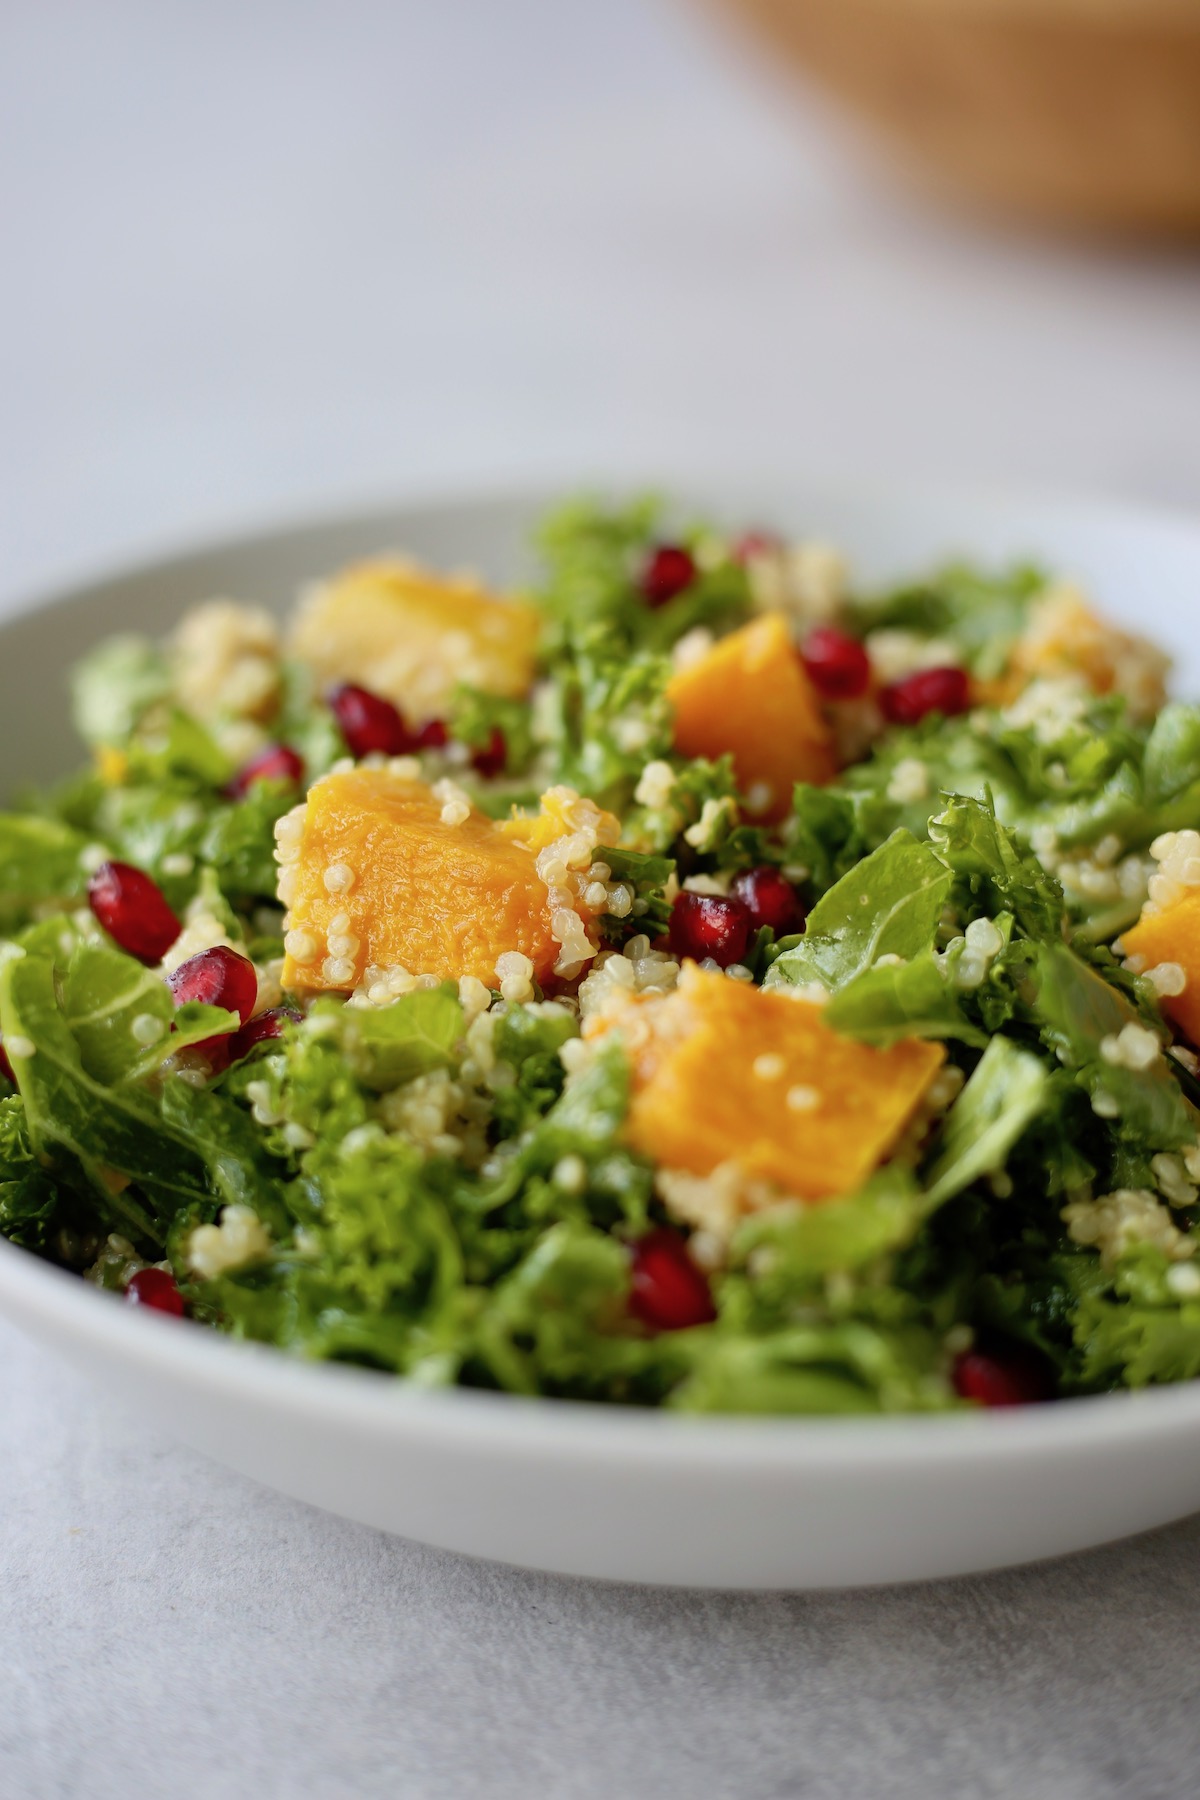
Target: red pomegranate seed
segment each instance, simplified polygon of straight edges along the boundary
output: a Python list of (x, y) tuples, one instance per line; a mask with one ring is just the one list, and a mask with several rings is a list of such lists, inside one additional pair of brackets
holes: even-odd
[(731, 894), (747, 909), (753, 930), (769, 925), (777, 938), (801, 930), (806, 913), (793, 886), (776, 867), (762, 866), (738, 873), (731, 885)]
[(101, 865), (88, 881), (88, 897), (93, 914), (121, 949), (148, 965), (158, 962), (179, 936), (181, 924), (159, 887), (146, 872), (124, 862), (110, 861)]
[(0, 1038), (0, 1074), (11, 1084), (16, 1085), (16, 1079), (7, 1052), (4, 1048), (2, 1038)]
[(736, 563), (744, 565), (753, 559), (778, 553), (783, 547), (781, 539), (775, 534), (762, 529), (750, 529), (734, 541), (730, 551), (731, 559)]
[(946, 716), (961, 714), (969, 707), (969, 678), (962, 668), (946, 665), (919, 671), (884, 688), (880, 698), (885, 717), (893, 724), (914, 725), (929, 713), (938, 712)]
[[(227, 946), (214, 946), (185, 961), (168, 976), (168, 983), (177, 1005), (197, 1001), (236, 1012), (245, 1028), (257, 999), (257, 975), (252, 962)], [(193, 1048), (214, 1060), (214, 1070), (228, 1066), (232, 1050), (228, 1034), (222, 1033), (197, 1042)]]
[(230, 1060), (239, 1060), (247, 1055), (257, 1044), (277, 1038), (281, 1035), (286, 1024), (300, 1021), (302, 1015), (294, 1008), (282, 1006), (261, 1012), (239, 1028), (229, 1039)]
[(168, 983), (177, 1005), (197, 1001), (237, 1012), (244, 1027), (250, 1018), (257, 996), (258, 981), (254, 966), (247, 958), (225, 945), (217, 945), (200, 952), (179, 965), (168, 977)]
[(486, 778), (492, 778), (501, 774), (505, 769), (507, 760), (507, 746), (504, 734), (499, 727), (492, 727), (486, 744), (476, 749), (472, 756), (472, 765), (478, 773)]
[(696, 577), (696, 565), (690, 552), (682, 546), (665, 544), (657, 547), (652, 551), (641, 573), (640, 586), (644, 598), (651, 607), (658, 607), (667, 603), (689, 587)]
[(390, 701), (359, 686), (344, 683), (328, 695), (328, 701), (349, 749), (357, 759), (369, 754), (402, 755), (410, 753), (417, 747), (417, 741), (398, 710)]
[(444, 721), (433, 719), (424, 724), (414, 736), (414, 749), (438, 749), (444, 747), (449, 740), (449, 735)]
[(710, 1322), (717, 1316), (706, 1277), (691, 1260), (684, 1239), (671, 1229), (658, 1229), (641, 1238), (632, 1248), (630, 1310), (643, 1324), (656, 1331), (677, 1330)]
[(997, 1355), (974, 1350), (963, 1353), (956, 1359), (952, 1379), (955, 1390), (960, 1397), (975, 1401), (986, 1407), (1003, 1407), (1041, 1402), (1050, 1399), (1052, 1390), (1048, 1371), (1042, 1359), (1032, 1352), (1016, 1348)]
[(148, 1307), (173, 1316), (182, 1317), (184, 1313), (184, 1302), (173, 1276), (167, 1271), (151, 1266), (138, 1271), (130, 1279), (125, 1290), (125, 1297), (131, 1304)]
[(298, 785), (304, 780), (305, 766), (303, 760), (295, 750), (288, 746), (272, 744), (249, 761), (228, 783), (225, 792), (232, 798), (241, 798), (257, 783), (266, 781)]
[(699, 961), (710, 958), (724, 968), (741, 961), (748, 947), (751, 933), (751, 918), (747, 908), (740, 898), (704, 895), (685, 890), (679, 894), (673, 905), (669, 933), (670, 948), (678, 955), (691, 957)]
[(805, 668), (814, 685), (823, 697), (833, 700), (856, 698), (865, 692), (870, 680), (870, 662), (863, 644), (857, 639), (833, 627), (816, 627), (806, 638), (801, 653)]

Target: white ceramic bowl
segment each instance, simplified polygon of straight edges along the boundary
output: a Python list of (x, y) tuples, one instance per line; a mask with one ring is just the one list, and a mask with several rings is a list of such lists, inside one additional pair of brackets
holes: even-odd
[[(788, 1588), (877, 1584), (961, 1573), (1060, 1554), (1160, 1524), (1200, 1506), (1200, 1384), (991, 1414), (872, 1420), (753, 1420), (697, 1418), (458, 1391), (422, 1392), (372, 1372), (308, 1364), (130, 1308), (0, 1240), (0, 1305), (15, 1321), (168, 1432), (274, 1487), (362, 1522), (470, 1554), (579, 1575), (713, 1587)], [(92, 642), (115, 628), (166, 629), (188, 604), (217, 592), (285, 607), (299, 581), (361, 553), (401, 545), (441, 566), (475, 565), (499, 580), (519, 572), (522, 541), (547, 496), (415, 506), (258, 534), (106, 580), (22, 615), (0, 629), (0, 712), (7, 783), (57, 774), (77, 760), (66, 717), (64, 666)], [(991, 561), (1030, 554), (1085, 579), (1103, 608), (1161, 637), (1180, 652), (1181, 692), (1200, 690), (1200, 526), (1122, 508), (929, 491), (838, 491), (743, 481), (689, 485), (686, 501), (729, 520), (833, 537), (867, 580), (913, 573), (951, 552)]]

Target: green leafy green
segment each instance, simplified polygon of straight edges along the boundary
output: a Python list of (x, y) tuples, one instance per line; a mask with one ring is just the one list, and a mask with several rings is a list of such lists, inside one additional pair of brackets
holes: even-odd
[(963, 992), (955, 986), (950, 960), (928, 948), (907, 961), (879, 964), (863, 970), (832, 996), (825, 1017), (832, 1028), (884, 1048), (906, 1037), (952, 1039), (982, 1047), (988, 1042), (988, 1033), (966, 1013)]
[(1107, 1284), (1092, 1283), (1082, 1295), (1072, 1321), (1075, 1352), (1070, 1373), (1080, 1388), (1094, 1390), (1119, 1385), (1137, 1388), (1153, 1383), (1186, 1381), (1200, 1377), (1200, 1298), (1180, 1298), (1168, 1285), (1169, 1266), (1159, 1249), (1143, 1244), (1123, 1256)]
[(732, 1336), (717, 1332), (697, 1356), (694, 1370), (671, 1397), (669, 1404), (682, 1410), (756, 1414), (775, 1413), (844, 1414), (939, 1410), (954, 1402), (938, 1369), (940, 1346), (936, 1334), (915, 1318), (897, 1326), (852, 1318), (788, 1326), (759, 1336)]
[[(453, 738), (475, 750), (489, 750), (495, 731), (501, 734), (505, 751), (504, 774), (510, 780), (523, 774), (533, 758), (535, 746), (532, 712), (529, 702), (461, 687), (456, 691), (449, 724)], [(509, 789), (506, 783), (497, 795), (493, 817), (505, 812), (511, 802)], [(488, 803), (487, 783), (478, 785), (481, 801)]]
[(13, 1242), (27, 1248), (43, 1251), (48, 1247), (51, 1230), (70, 1191), (70, 1180), (49, 1170), (35, 1152), (28, 1133), (23, 1100), (12, 1091), (0, 1099), (0, 1231)]
[(1029, 1016), (1043, 1042), (1095, 1101), (1110, 1110), (1115, 1132), (1152, 1151), (1166, 1151), (1191, 1146), (1196, 1140), (1196, 1122), (1163, 1055), (1159, 1054), (1145, 1068), (1104, 1057), (1104, 1045), (1114, 1042), (1128, 1025), (1145, 1025), (1126, 996), (1063, 943), (1037, 945), (1029, 968), (1034, 992), (1027, 1003)]
[(11, 931), (26, 921), (37, 904), (52, 903), (64, 908), (83, 893), (86, 878), (79, 857), (87, 841), (74, 829), (53, 819), (24, 814), (0, 814), (0, 930)]
[(1009, 911), (1030, 937), (1060, 937), (1064, 914), (1061, 886), (1047, 874), (1034, 857), (1018, 848), (1013, 833), (998, 822), (991, 807), (970, 798), (957, 797), (929, 822), (930, 841), (943, 863), (967, 884), (978, 910), (987, 916)]
[(439, 1068), (451, 1068), (464, 1027), (463, 1013), (454, 983), (444, 983), (436, 989), (416, 990), (383, 1007), (344, 1007), (323, 1015), (338, 1020), (345, 1052), (356, 1075), (367, 1089), (383, 1091)]
[(274, 825), (277, 818), (296, 799), (294, 789), (278, 783), (255, 783), (243, 799), (212, 808), (195, 844), (198, 858), (211, 867), (223, 893), (234, 898), (274, 900), (279, 872), (274, 860)]
[(619, 847), (604, 850), (603, 855), (613, 878), (632, 890), (633, 902), (631, 909), (621, 917), (614, 914), (604, 914), (602, 924), (605, 941), (618, 946), (634, 935), (647, 934), (653, 939), (665, 933), (669, 927), (672, 908), (665, 895), (665, 887), (677, 868), (675, 859)]
[(903, 829), (847, 873), (823, 896), (809, 916), (803, 940), (772, 963), (766, 984), (818, 982), (835, 993), (884, 956), (914, 957), (931, 948), (953, 884), (953, 875), (934, 854)]
[[(536, 596), (552, 620), (551, 647), (584, 639), (607, 640), (615, 656), (635, 648), (661, 652), (698, 624), (720, 629), (740, 622), (749, 612), (749, 589), (745, 570), (729, 554), (712, 561), (698, 557), (695, 577), (679, 594), (662, 605), (648, 606), (640, 587), (640, 576), (657, 540), (668, 535), (663, 508), (655, 497), (644, 497), (623, 507), (608, 507), (584, 500), (557, 509), (544, 523), (537, 537), (546, 570)], [(709, 533), (685, 529), (668, 531), (672, 541), (695, 549)]]
[(494, 1094), (495, 1128), (498, 1138), (511, 1138), (533, 1129), (563, 1091), (564, 1071), (559, 1052), (563, 1044), (577, 1033), (577, 1023), (565, 1009), (543, 1005), (536, 1011), (526, 1006), (508, 1006), (499, 1016), (491, 1039), (496, 1060), (511, 1069), (516, 1077), (511, 1085), (500, 1085)]
[[(120, 1024), (141, 1001), (130, 982), (110, 995), (114, 1009), (111, 1025), (103, 994), (108, 974), (118, 983), (126, 979), (111, 963), (102, 971), (90, 959), (84, 966), (84, 997), (74, 1015), (75, 1030), (57, 998), (54, 961), (50, 956), (28, 952), (11, 956), (0, 966), (0, 1023), (23, 1100), (30, 1141), (36, 1152), (52, 1159), (61, 1153), (82, 1168), (95, 1190), (101, 1213), (135, 1238), (162, 1245), (171, 1216), (180, 1206), (223, 1198), (243, 1201), (261, 1186), (258, 1142), (246, 1128), (235, 1152), (214, 1142), (211, 1119), (228, 1108), (218, 1095), (204, 1095), (176, 1080), (158, 1092), (111, 1079), (114, 1072), (124, 1072)], [(205, 1130), (195, 1116), (209, 1101), (210, 1128)], [(69, 970), (65, 982), (66, 1004), (71, 1005), (72, 983)], [(138, 973), (139, 966), (109, 953)], [(85, 1066), (84, 1044), (94, 1067)], [(237, 1154), (247, 1166), (234, 1169)]]
[(1003, 1171), (1010, 1150), (1047, 1102), (1048, 1076), (1045, 1063), (1004, 1036), (993, 1037), (947, 1119), (932, 1163), (925, 1174), (927, 1207), (937, 1207), (982, 1176)]
[(854, 797), (837, 786), (821, 787), (800, 783), (794, 789), (792, 817), (787, 823), (785, 844), (788, 862), (806, 869), (806, 883), (819, 897), (832, 887), (871, 846), (863, 838)]
[(76, 726), (83, 739), (90, 744), (114, 746), (127, 742), (152, 706), (167, 699), (171, 685), (166, 660), (160, 650), (144, 636), (127, 634), (106, 639), (75, 667), (72, 679), (73, 710)]
[(178, 707), (169, 710), (162, 728), (133, 739), (128, 747), (129, 768), (132, 779), (155, 782), (167, 778), (181, 778), (215, 788), (221, 787), (234, 773), (232, 761), (203, 722)]
[[(89, 655), (75, 677), (75, 712), (95, 765), (0, 818), (0, 1031), (17, 1086), (0, 1078), (0, 1232), (118, 1292), (138, 1259), (167, 1257), (195, 1319), (306, 1356), (368, 1364), (426, 1386), (449, 1384), (695, 1411), (875, 1414), (955, 1407), (954, 1354), (971, 1329), (984, 1347), (1036, 1353), (1061, 1394), (1200, 1377), (1200, 1311), (1189, 1264), (1144, 1241), (1115, 1257), (1071, 1240), (1068, 1205), (1130, 1187), (1160, 1198), (1191, 1247), (1200, 1090), (1148, 984), (1110, 946), (1138, 913), (1146, 848), (1161, 831), (1200, 827), (1200, 707), (1171, 703), (1156, 716), (1071, 679), (1035, 682), (1004, 703), (886, 728), (825, 787), (799, 783), (782, 826), (747, 822), (734, 755), (691, 759), (676, 749), (668, 688), (685, 633), (737, 629), (764, 601), (765, 562), (742, 557), (736, 536), (647, 499), (563, 507), (544, 524), (535, 597), (543, 622), (535, 682), (517, 698), (458, 687), (441, 710), (451, 741), (422, 751), (426, 778), (461, 777), (481, 811), (498, 818), (563, 782), (618, 814), (622, 836), (601, 855), (633, 900), (594, 919), (598, 950), (668, 942), (678, 883), (725, 892), (739, 871), (780, 867), (809, 911), (805, 929), (778, 942), (765, 924), (749, 934), (738, 975), (771, 987), (820, 985), (826, 1025), (861, 1041), (866, 1081), (876, 1052), (912, 1038), (940, 1039), (965, 1085), (939, 1119), (933, 1089), (860, 1189), (807, 1203), (711, 1166), (700, 1128), (693, 1184), (658, 1180), (634, 1097), (681, 1015), (638, 1001), (608, 1017), (548, 976), (545, 1001), (492, 1003), (470, 1022), (451, 980), (388, 1003), (284, 995), (304, 1012), (240, 1057), (233, 1011), (173, 1000), (162, 973), (122, 954), (86, 911), (86, 871), (103, 853), (146, 870), (200, 943), (206, 922), (255, 961), (263, 1005), (275, 1000), (283, 947), (273, 829), (301, 787), (261, 781), (239, 796), (230, 775), (266, 737), (302, 755), (307, 786), (348, 750), (314, 671), (281, 658), (269, 718), (196, 717), (170, 652), (143, 638), (116, 639)], [(1006, 694), (1015, 689), (1013, 650), (1046, 583), (1038, 570), (952, 567), (886, 592), (851, 598), (836, 619), (885, 659), (875, 631), (915, 633), (921, 658), (954, 661)], [(231, 1205), (250, 1209), (265, 1230), (240, 1268), (198, 1254), (192, 1235)], [(646, 1324), (659, 1256), (712, 1318), (675, 1331)], [(649, 592), (648, 571), (663, 544), (692, 558), (674, 595)], [(802, 564), (780, 554), (773, 605), (801, 601)], [(507, 752), (498, 777), (468, 764), (500, 732)], [(871, 702), (836, 712), (839, 742), (870, 720)], [(372, 937), (371, 909), (349, 894), (355, 933)], [(236, 1214), (217, 1242), (237, 1245)]]
[[(83, 941), (73, 951), (62, 986), (62, 1014), (75, 1041), (83, 1070), (104, 1086), (114, 1086), (130, 1074), (146, 1051), (147, 1045), (167, 1037), (174, 1012), (173, 999), (162, 978), (124, 954), (101, 943)], [(149, 1027), (143, 1036), (134, 1025)]]
[(473, 1351), (494, 1384), (518, 1393), (545, 1392), (581, 1396), (599, 1392), (615, 1376), (632, 1376), (647, 1356), (643, 1346), (623, 1331), (629, 1279), (628, 1259), (620, 1244), (608, 1234), (574, 1222), (553, 1224), (517, 1267), (500, 1282), (478, 1320)]
[(810, 1286), (815, 1278), (833, 1271), (855, 1270), (910, 1241), (926, 1212), (926, 1201), (910, 1169), (896, 1163), (877, 1172), (857, 1194), (813, 1204), (776, 1208), (751, 1218), (739, 1228), (734, 1244), (735, 1257), (741, 1265), (753, 1258), (768, 1284), (778, 1289), (781, 1305), (787, 1295)]
[(955, 562), (926, 581), (905, 586), (857, 605), (853, 611), (858, 630), (901, 629), (932, 637), (953, 640), (964, 661), (979, 677), (993, 677), (1002, 672), (1013, 642), (1026, 622), (1030, 601), (1045, 587), (1045, 575), (1035, 567), (1020, 564), (1004, 575), (990, 577), (965, 564)]

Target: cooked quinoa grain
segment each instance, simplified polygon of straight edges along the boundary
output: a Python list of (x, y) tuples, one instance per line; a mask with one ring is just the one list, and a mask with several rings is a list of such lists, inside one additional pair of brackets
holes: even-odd
[(168, 640), (102, 645), (76, 677), (92, 768), (32, 810), (0, 816), (8, 883), (0, 933), (0, 1231), (105, 1289), (298, 1354), (367, 1364), (418, 1381), (694, 1411), (872, 1413), (978, 1405), (963, 1365), (999, 1364), (998, 1383), (1061, 1397), (1200, 1376), (1200, 708), (1165, 700), (1166, 659), (1050, 573), (956, 567), (864, 593), (834, 546), (688, 520), (641, 502), (613, 510), (577, 503), (546, 522), (531, 592), (508, 596), (390, 555), (315, 574), (290, 624), (225, 598), (193, 610)]

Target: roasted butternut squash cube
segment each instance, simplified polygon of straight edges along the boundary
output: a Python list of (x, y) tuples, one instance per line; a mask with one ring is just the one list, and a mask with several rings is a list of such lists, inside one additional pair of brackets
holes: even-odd
[(1161, 910), (1147, 911), (1136, 925), (1123, 933), (1121, 941), (1127, 956), (1143, 958), (1146, 969), (1174, 964), (1166, 981), (1169, 987), (1177, 969), (1184, 984), (1180, 993), (1173, 994), (1160, 991), (1160, 1005), (1164, 1015), (1177, 1024), (1193, 1045), (1200, 1045), (1200, 889), (1186, 894)]
[(1008, 685), (1018, 690), (1034, 678), (1080, 678), (1098, 694), (1121, 693), (1136, 716), (1149, 719), (1164, 705), (1170, 658), (1143, 637), (1122, 631), (1096, 614), (1073, 583), (1059, 582), (1051, 586), (1032, 603), (1025, 629), (1013, 645), (1007, 675)]
[(532, 684), (540, 626), (539, 609), (524, 601), (497, 598), (469, 580), (442, 577), (400, 560), (375, 560), (354, 565), (313, 590), (301, 603), (291, 631), (289, 651), (311, 667), (322, 683), (353, 681), (391, 700), (411, 721), (420, 722), (441, 714), (458, 683), (501, 696), (521, 697)]
[(713, 758), (732, 752), (739, 787), (752, 818), (776, 822), (789, 812), (794, 782), (822, 784), (832, 779), (836, 771), (831, 730), (792, 641), (784, 615), (774, 611), (720, 640), (704, 656), (675, 673), (666, 688), (674, 709), (674, 744), (681, 755)]
[(477, 811), (452, 824), (462, 806), (443, 802), (426, 783), (383, 768), (361, 767), (328, 775), (314, 784), (305, 803), (279, 830), (280, 898), (287, 907), (283, 985), (293, 991), (352, 990), (371, 968), (455, 978), (473, 976), (495, 988), (497, 959), (507, 951), (527, 956), (539, 981), (551, 974), (561, 946), (553, 934), (548, 892), (531, 851)]
[(621, 836), (620, 822), (612, 813), (602, 810), (593, 801), (567, 786), (559, 785), (546, 790), (540, 797), (539, 811), (532, 815), (516, 813), (499, 825), (506, 835), (523, 843), (536, 854), (556, 844), (560, 845), (569, 867), (584, 868), (604, 848), (616, 846)]
[(629, 1002), (611, 1023), (626, 1039), (633, 1071), (633, 1090), (627, 1124), (628, 1139), (639, 1152), (668, 1167), (706, 1177), (722, 1164), (735, 1163), (748, 1180), (766, 1181), (803, 1200), (818, 1201), (855, 1191), (887, 1156), (908, 1123), (946, 1055), (942, 1045), (907, 1039), (883, 1051), (839, 1034), (825, 1023), (821, 1005), (741, 982), (685, 963), (677, 990), (663, 999)]

